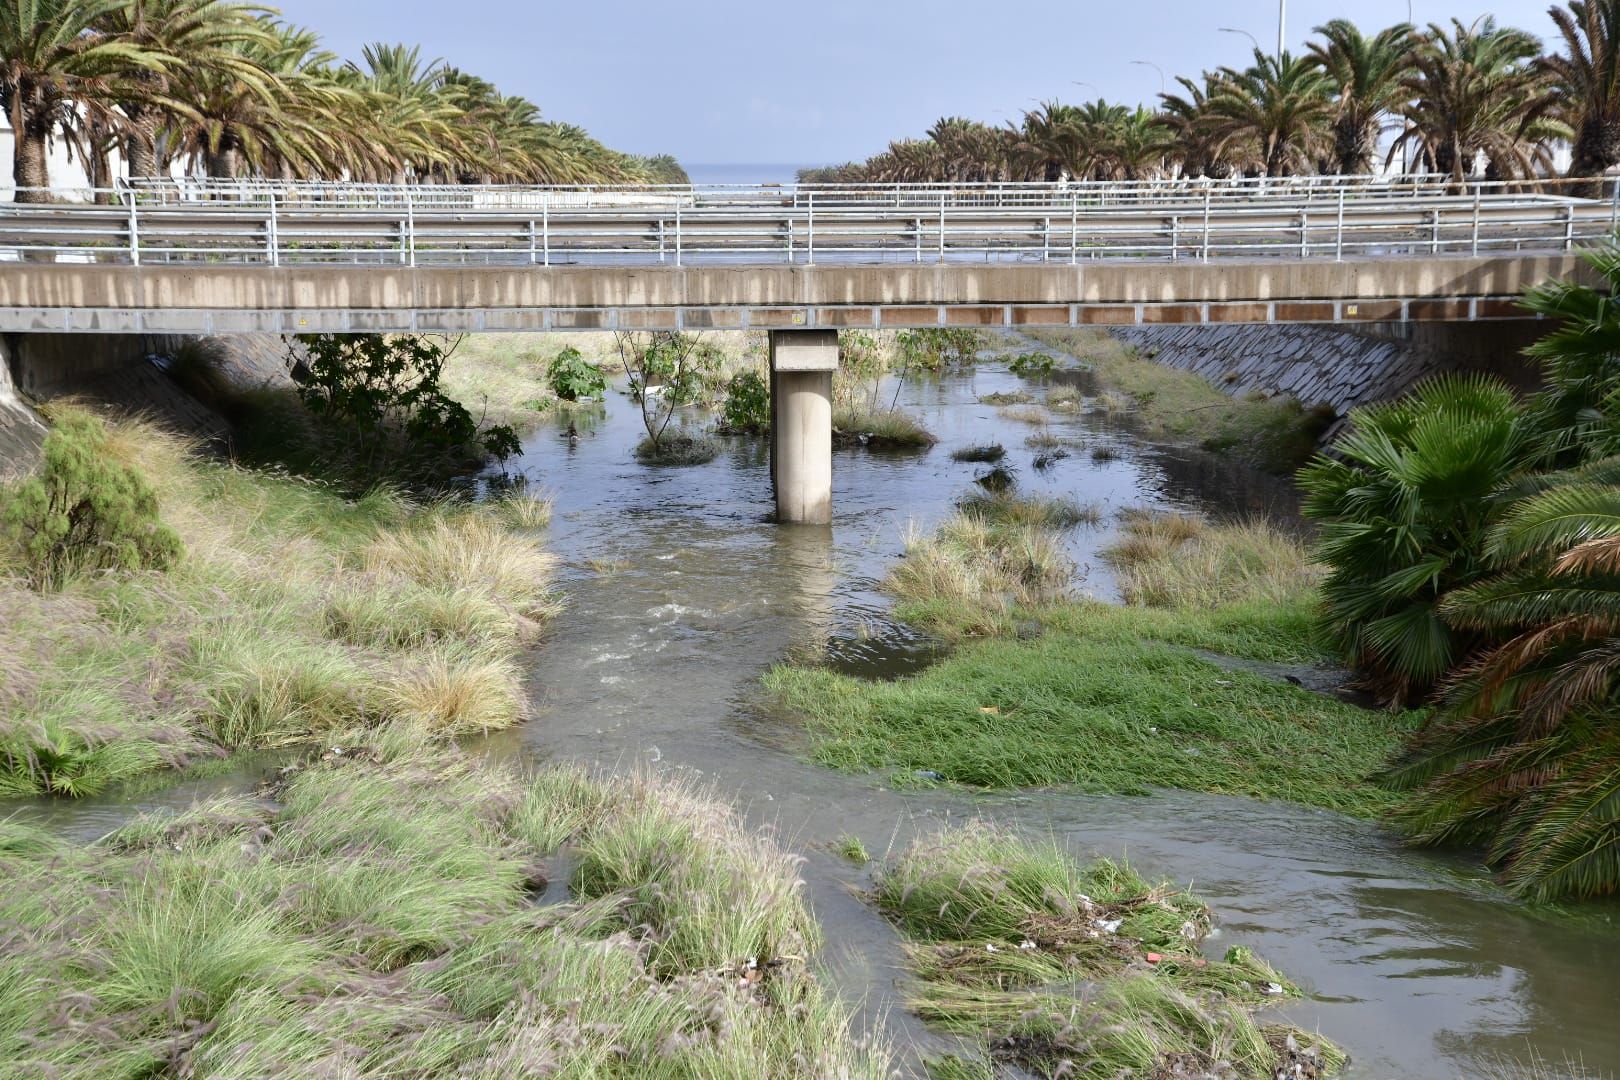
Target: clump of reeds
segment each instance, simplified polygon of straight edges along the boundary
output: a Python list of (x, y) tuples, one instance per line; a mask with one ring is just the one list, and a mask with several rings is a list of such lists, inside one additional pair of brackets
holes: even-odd
[(656, 441), (650, 436), (643, 438), (634, 449), (634, 457), (643, 464), (676, 467), (701, 465), (712, 461), (719, 455), (720, 445), (715, 440), (702, 436), (667, 433)]
[(1098, 523), (1102, 516), (1101, 508), (1095, 504), (1083, 504), (1073, 496), (1046, 496), (1038, 494), (1019, 494), (1009, 489), (996, 492), (972, 493), (958, 502), (958, 508), (965, 514), (993, 524), (1060, 530)]
[(871, 449), (890, 450), (927, 449), (938, 441), (917, 419), (904, 410), (877, 408), (868, 409), (850, 408), (836, 411), (833, 420), (835, 446), (863, 446)]
[(1280, 604), (1296, 600), (1316, 585), (1322, 571), (1311, 559), (1306, 543), (1298, 536), (1260, 519), (1214, 525), (1200, 516), (1174, 513), (1131, 513), (1123, 518), (1120, 538), (1102, 553), (1115, 571), (1125, 602), (1147, 606), (1209, 608), (1250, 599)]
[(953, 461), (968, 463), (991, 463), (999, 461), (1006, 456), (1006, 449), (1001, 444), (990, 444), (988, 445), (966, 447), (953, 451), (951, 455)]

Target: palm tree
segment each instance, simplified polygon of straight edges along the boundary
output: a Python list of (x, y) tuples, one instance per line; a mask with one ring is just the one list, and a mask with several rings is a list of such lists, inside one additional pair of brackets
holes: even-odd
[[(264, 75), (236, 46), (268, 42), (268, 32), (257, 16), (264, 10), (256, 5), (219, 0), (126, 0), (100, 22), (100, 30), (156, 54), (174, 57), (177, 66), (221, 68), (238, 78), (254, 82)], [(176, 80), (165, 70), (143, 67), (121, 82), (116, 102), (125, 119), (119, 140), (131, 178), (160, 176), (166, 171), (157, 144), (164, 117), (191, 111), (188, 103), (174, 95)]]
[(1220, 76), (1205, 71), (1201, 84), (1185, 77), (1176, 77), (1185, 94), (1161, 93), (1161, 108), (1154, 121), (1167, 132), (1175, 154), (1185, 175), (1223, 178), (1248, 165), (1248, 161), (1235, 160), (1237, 154), (1218, 133), (1208, 102), (1220, 89)]
[(140, 70), (164, 71), (173, 59), (127, 40), (97, 32), (98, 25), (124, 5), (127, 0), (0, 0), (0, 97), (15, 137), (14, 174), (17, 202), (49, 201), (48, 146), (53, 136), (76, 125), (80, 108), (100, 109), (104, 119), (110, 113), (109, 90), (113, 81)]
[(1024, 172), (1033, 178), (1048, 181), (1055, 181), (1067, 176), (1078, 176), (1082, 120), (1080, 111), (1074, 106), (1053, 101), (1044, 103), (1038, 110), (1025, 113), (1014, 143), (1014, 155), (1025, 164)]
[(1355, 410), (1352, 431), (1300, 473), (1304, 514), (1320, 523), (1319, 559), (1331, 569), (1322, 586), (1324, 632), (1347, 663), (1370, 672), (1372, 686), (1399, 703), (1422, 695), (1477, 644), (1476, 637), (1451, 627), (1440, 616), (1439, 603), (1449, 591), (1478, 581), (1486, 572), (1483, 538), (1498, 514), (1495, 499), (1530, 462), (1534, 436), (1524, 411), (1508, 387), (1483, 376), (1446, 376), (1424, 384), (1405, 399)]
[(1410, 145), (1415, 145), (1419, 160), (1461, 185), (1473, 171), (1477, 158), (1484, 157), (1490, 175), (1506, 178), (1527, 177), (1551, 167), (1549, 140), (1569, 135), (1567, 127), (1552, 117), (1558, 98), (1550, 92), (1545, 68), (1535, 62), (1540, 50), (1535, 38), (1520, 30), (1498, 27), (1488, 15), (1467, 26), (1454, 19), (1450, 29), (1432, 24), (1416, 52), (1412, 70), (1403, 81), (1411, 100), (1401, 110), (1410, 123), (1390, 149), (1390, 159)]
[(1449, 595), (1442, 608), (1449, 621), (1473, 634), (1503, 642), (1464, 668), (1448, 693), (1444, 712), (1415, 738), (1389, 778), (1399, 787), (1417, 790), (1396, 815), (1418, 843), (1488, 844), (1488, 857), (1515, 891), (1546, 901), (1620, 891), (1620, 631), (1620, 458), (1607, 458), (1574, 471), (1538, 476), (1490, 535), (1488, 553), (1500, 575)]
[(1121, 115), (1104, 133), (1099, 155), (1113, 177), (1129, 181), (1144, 179), (1163, 173), (1172, 145), (1167, 133), (1156, 121), (1155, 114), (1142, 106)]
[(232, 179), (252, 170), (269, 175), (333, 174), (354, 159), (355, 135), (342, 116), (342, 104), (354, 94), (338, 85), (331, 67), (336, 58), (321, 49), (315, 33), (261, 19), (264, 36), (231, 45), (244, 63), (188, 68), (175, 72), (176, 96), (188, 104), (187, 112), (171, 117), (165, 145), (169, 153), (187, 155), (211, 177)]
[(1383, 30), (1369, 38), (1347, 19), (1335, 19), (1314, 29), (1324, 40), (1311, 43), (1311, 54), (1333, 84), (1334, 99), (1333, 132), (1333, 156), (1340, 175), (1371, 173), (1383, 118), (1405, 102), (1404, 79), (1410, 67), (1414, 36), (1413, 26), (1403, 23)]
[(1570, 175), (1595, 177), (1620, 162), (1620, 0), (1571, 0), (1567, 8), (1553, 7), (1548, 10), (1561, 35), (1567, 55), (1550, 55), (1540, 61), (1557, 85), (1562, 116), (1574, 134)]
[(1312, 57), (1274, 56), (1255, 50), (1253, 64), (1242, 71), (1223, 67), (1205, 105), (1221, 145), (1240, 144), (1256, 157), (1265, 176), (1280, 176), (1312, 171), (1327, 144), (1325, 129), (1333, 111), (1330, 80)]

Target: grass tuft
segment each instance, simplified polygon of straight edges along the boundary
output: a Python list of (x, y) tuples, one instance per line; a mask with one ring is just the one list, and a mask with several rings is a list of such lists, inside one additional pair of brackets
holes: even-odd
[(968, 463), (996, 463), (1006, 456), (1006, 449), (1000, 444), (985, 445), (961, 448), (951, 453), (952, 461)]
[(1036, 494), (1018, 494), (1009, 490), (997, 492), (973, 493), (961, 500), (957, 505), (962, 514), (996, 525), (1058, 530), (1069, 529), (1082, 525), (1095, 525), (1101, 521), (1103, 511), (1095, 504), (1082, 504), (1073, 496), (1048, 497)]
[(833, 417), (834, 445), (841, 447), (860, 446), (877, 450), (921, 450), (933, 446), (938, 440), (911, 415), (900, 409), (854, 409), (838, 409)]
[[(953, 1033), (980, 1038), (994, 1058), (1040, 1075), (1089, 1077), (1104, 1080), (1120, 1076), (1221, 1075), (1270, 1080), (1288, 1057), (1328, 1074), (1345, 1061), (1338, 1048), (1295, 1029), (1260, 1027), (1253, 1015), (1259, 1008), (1300, 993), (1285, 978), (1244, 948), (1232, 948), (1221, 961), (1208, 960), (1200, 948), (1213, 923), (1207, 906), (1180, 888), (1145, 880), (1127, 865), (1102, 859), (1083, 867), (1053, 842), (1031, 843), (1003, 829), (977, 822), (921, 840), (884, 868), (874, 898), (910, 940), (907, 959), (922, 982), (911, 1007), (927, 1020)], [(970, 1066), (945, 1075), (975, 1075)]]
[(707, 437), (678, 434), (666, 434), (662, 439), (655, 441), (649, 436), (642, 439), (633, 451), (636, 460), (643, 464), (667, 467), (682, 467), (706, 464), (714, 460), (720, 452), (720, 443)]

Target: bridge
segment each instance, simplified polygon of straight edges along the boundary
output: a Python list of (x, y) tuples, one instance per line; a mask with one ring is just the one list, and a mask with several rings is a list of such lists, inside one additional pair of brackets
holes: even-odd
[(1367, 323), (1524, 319), (1516, 300), (1525, 288), (1555, 276), (1585, 276), (1578, 249), (1613, 233), (1620, 222), (1620, 184), (1554, 180), (1454, 185), (1443, 178), (1307, 178), (1108, 183), (667, 187), (399, 186), (316, 182), (163, 180), (98, 191), (53, 192), (52, 202), (0, 204), (0, 333), (127, 334), (765, 329), (771, 331), (779, 511), (785, 520), (826, 521), (830, 514), (830, 386), (838, 329), (1234, 323)]

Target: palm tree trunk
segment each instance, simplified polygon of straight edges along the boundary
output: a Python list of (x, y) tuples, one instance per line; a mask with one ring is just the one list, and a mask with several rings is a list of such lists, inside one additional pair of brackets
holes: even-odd
[(125, 111), (129, 118), (130, 132), (124, 143), (124, 151), (128, 174), (131, 179), (157, 177), (161, 175), (156, 148), (156, 140), (159, 118), (156, 110), (134, 105), (124, 105)]
[(9, 119), (14, 135), (14, 182), (17, 189), (13, 201), (20, 203), (42, 203), (52, 201), (49, 189), (47, 149), (49, 123), (43, 119), (46, 111), (33, 87), (25, 83), (13, 89)]
[(219, 179), (235, 179), (238, 171), (238, 154), (234, 146), (223, 145), (216, 151), (209, 151), (205, 156), (205, 171), (209, 177)]

